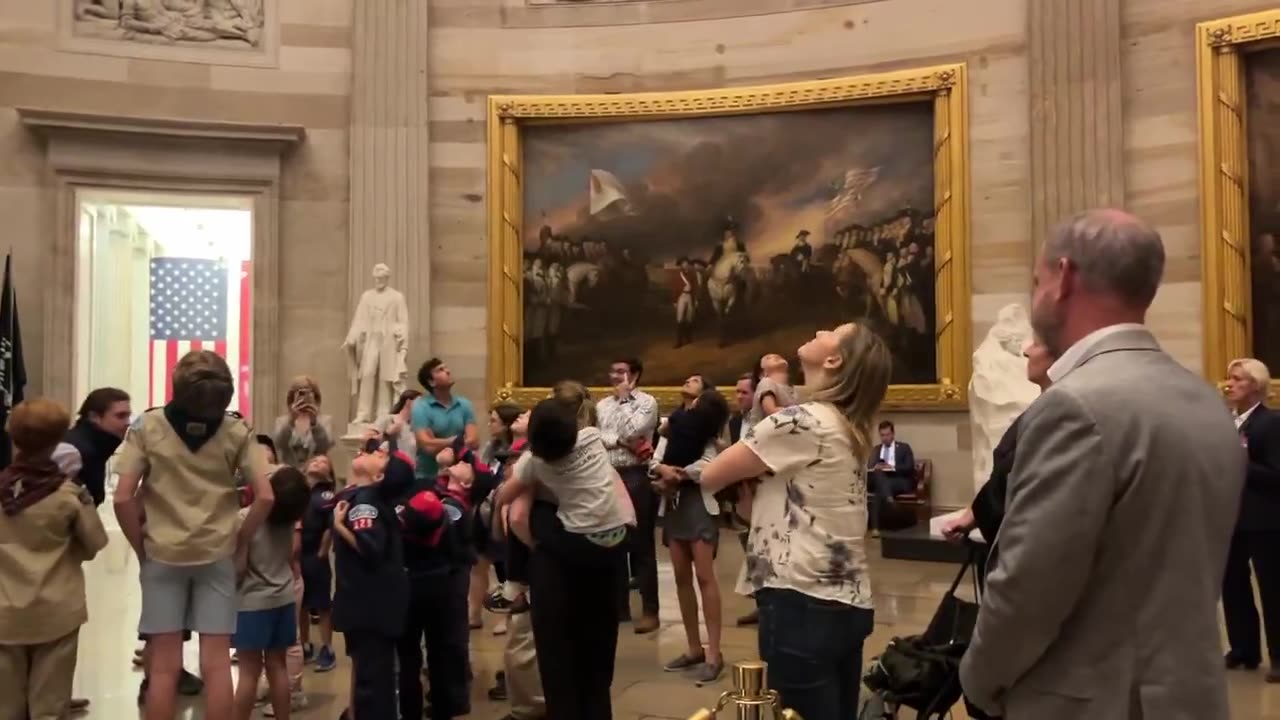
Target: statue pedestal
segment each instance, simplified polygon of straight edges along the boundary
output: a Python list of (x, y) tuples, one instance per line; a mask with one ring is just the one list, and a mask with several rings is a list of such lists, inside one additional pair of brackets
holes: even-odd
[(375, 424), (364, 422), (350, 422), (343, 439), (353, 438), (359, 440), (368, 430), (376, 430)]

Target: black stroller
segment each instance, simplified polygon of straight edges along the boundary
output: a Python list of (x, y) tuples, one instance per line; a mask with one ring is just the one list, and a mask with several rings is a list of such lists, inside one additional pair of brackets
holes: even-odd
[[(981, 591), (979, 577), (985, 563), (985, 549), (970, 542), (968, 558), (961, 567), (949, 590), (943, 596), (928, 627), (921, 635), (894, 638), (878, 657), (873, 658), (862, 679), (872, 693), (859, 714), (859, 720), (891, 720), (897, 718), (899, 707), (915, 709), (919, 720), (944, 719), (962, 696), (959, 674), (960, 660), (969, 644), (976, 622)], [(974, 594), (974, 602), (958, 598), (956, 592), (962, 580), (971, 570)]]

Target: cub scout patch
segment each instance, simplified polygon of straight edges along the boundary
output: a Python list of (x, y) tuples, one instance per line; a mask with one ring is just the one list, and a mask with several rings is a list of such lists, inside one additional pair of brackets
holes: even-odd
[(351, 526), (352, 530), (364, 530), (369, 529), (373, 526), (374, 520), (378, 517), (379, 513), (377, 508), (368, 504), (360, 504), (351, 509), (348, 513), (348, 519)]
[(321, 499), (326, 502), (334, 498), (334, 492), (327, 490), (322, 492)]

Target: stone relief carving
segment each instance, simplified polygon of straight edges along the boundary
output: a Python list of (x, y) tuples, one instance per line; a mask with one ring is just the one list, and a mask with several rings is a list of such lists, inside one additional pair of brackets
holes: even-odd
[(1032, 331), (1026, 309), (1017, 303), (999, 309), (995, 323), (973, 355), (973, 371), (969, 387), (969, 402), (971, 419), (974, 483), (975, 491), (988, 480), (992, 464), (992, 451), (1014, 419), (1026, 409), (1040, 394), (1040, 389), (1026, 378), (1026, 360), (1022, 351), (1032, 338)]
[(261, 48), (265, 16), (265, 0), (76, 0), (74, 6), (74, 32), (75, 36), (163, 44), (182, 44), (236, 48)]

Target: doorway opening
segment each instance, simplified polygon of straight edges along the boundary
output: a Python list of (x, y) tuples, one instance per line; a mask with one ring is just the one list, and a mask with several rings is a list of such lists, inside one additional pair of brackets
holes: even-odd
[(228, 409), (250, 417), (252, 369), (252, 255), (254, 222), (252, 198), (244, 196), (83, 189), (76, 191), (75, 398), (82, 398), (95, 387), (117, 387), (130, 393), (135, 411), (164, 404), (172, 398), (171, 372), (178, 359), (191, 350), (211, 349), (226, 359), (235, 379), (235, 394)]

